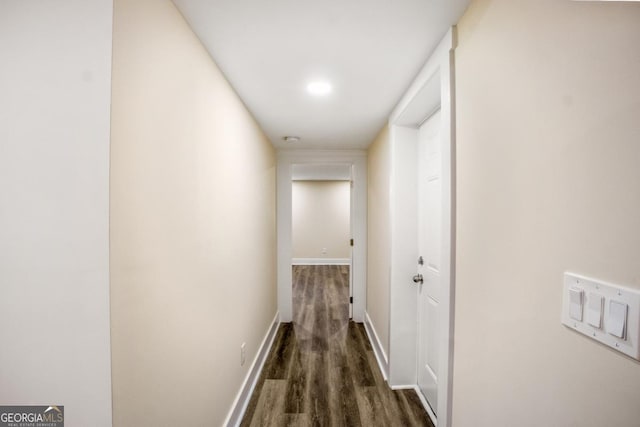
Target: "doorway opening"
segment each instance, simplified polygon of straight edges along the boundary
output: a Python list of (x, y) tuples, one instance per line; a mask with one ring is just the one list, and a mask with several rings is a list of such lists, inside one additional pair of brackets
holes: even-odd
[[(347, 237), (347, 243), (354, 242), (350, 247), (350, 255), (342, 259), (350, 259), (349, 278), (349, 303), (350, 315), (356, 323), (363, 323), (366, 304), (366, 252), (367, 242), (366, 187), (367, 183), (366, 160), (366, 152), (358, 150), (345, 151), (281, 150), (278, 153), (277, 176), (277, 248), (278, 308), (280, 322), (291, 322), (293, 318), (292, 263), (298, 261), (294, 255), (293, 242), (293, 182), (314, 180), (325, 181), (350, 181), (349, 221), (350, 225), (350, 237)], [(305, 255), (320, 258), (324, 255), (330, 255), (328, 245), (326, 254), (322, 254), (322, 249), (326, 247), (321, 245), (317, 256), (318, 247), (314, 247), (315, 254)], [(337, 179), (335, 174), (340, 170), (343, 175)]]
[(394, 388), (415, 388), (434, 423), (440, 426), (450, 426), (453, 373), (454, 266), (455, 218), (454, 92), (453, 88), (455, 35), (452, 28), (431, 56), (392, 114), (390, 124), (392, 158), (391, 169), (391, 219), (392, 227), (389, 383)]
[[(352, 257), (352, 220), (351, 216), (352, 204), (352, 165), (301, 165), (297, 164), (292, 166), (291, 198), (292, 202), (292, 263), (293, 286), (296, 282), (296, 273), (320, 272), (317, 268), (301, 268), (305, 266), (334, 266), (333, 270), (340, 271), (336, 277), (346, 277), (340, 287), (340, 294), (344, 293), (345, 304), (350, 319), (354, 313), (349, 299), (353, 296), (351, 271)], [(294, 313), (299, 309), (295, 291), (293, 292)]]

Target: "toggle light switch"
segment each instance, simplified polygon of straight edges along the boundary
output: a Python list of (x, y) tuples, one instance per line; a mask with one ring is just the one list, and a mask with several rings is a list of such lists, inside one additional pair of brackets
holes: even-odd
[(571, 318), (582, 322), (583, 308), (583, 299), (584, 291), (579, 288), (573, 287), (569, 289), (569, 314)]
[(612, 335), (626, 340), (627, 318), (628, 305), (624, 303), (613, 300), (611, 300), (609, 306), (609, 312), (606, 324), (607, 324), (607, 332)]
[(594, 327), (599, 329), (602, 328), (602, 318), (604, 303), (604, 298), (602, 295), (594, 293), (589, 293), (586, 308), (586, 319), (587, 323)]

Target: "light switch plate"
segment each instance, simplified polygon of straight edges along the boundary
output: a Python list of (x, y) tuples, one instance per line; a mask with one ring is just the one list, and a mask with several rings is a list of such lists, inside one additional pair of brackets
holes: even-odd
[[(585, 335), (635, 359), (640, 361), (640, 291), (570, 273), (564, 273), (564, 279), (563, 292), (562, 323), (571, 329)], [(571, 317), (571, 303), (570, 298), (572, 289), (581, 289), (583, 293), (583, 306), (585, 314), (580, 321)], [(619, 316), (610, 316), (611, 305), (611, 301), (626, 305), (626, 321), (623, 326), (621, 334)], [(595, 298), (602, 298), (599, 300), (602, 307), (601, 327), (599, 328), (589, 323), (596, 323), (594, 310), (597, 305)], [(614, 309), (623, 310), (620, 306), (614, 305)], [(612, 331), (621, 336), (616, 336), (608, 331)]]

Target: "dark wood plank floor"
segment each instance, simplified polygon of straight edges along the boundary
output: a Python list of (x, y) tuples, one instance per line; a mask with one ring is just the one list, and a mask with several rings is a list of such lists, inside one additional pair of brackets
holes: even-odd
[(348, 321), (348, 285), (349, 271), (347, 266), (293, 266), (294, 322), (280, 325), (272, 348), (244, 416), (241, 426), (433, 426), (414, 390), (392, 391), (384, 381), (362, 324)]

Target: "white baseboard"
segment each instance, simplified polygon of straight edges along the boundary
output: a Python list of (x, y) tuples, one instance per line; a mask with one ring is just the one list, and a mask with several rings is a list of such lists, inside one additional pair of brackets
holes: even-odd
[(377, 361), (385, 381), (389, 380), (388, 379), (388, 360), (387, 356), (384, 351), (384, 347), (382, 345), (371, 320), (367, 312), (365, 312), (365, 319), (364, 326), (370, 341)]
[(223, 425), (227, 427), (237, 427), (241, 422), (260, 374), (262, 370), (267, 357), (274, 341), (279, 324), (279, 313), (276, 314), (263, 340), (238, 394), (237, 395)]
[(350, 265), (352, 261), (348, 258), (292, 258), (292, 265)]
[(393, 390), (412, 390), (416, 389), (416, 385), (415, 384), (411, 384), (409, 385), (397, 385), (391, 386), (389, 387)]

